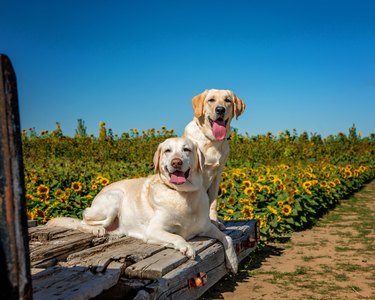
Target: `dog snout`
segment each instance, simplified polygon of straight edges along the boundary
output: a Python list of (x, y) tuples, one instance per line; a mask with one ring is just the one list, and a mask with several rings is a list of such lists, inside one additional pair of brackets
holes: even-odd
[(221, 106), (217, 106), (215, 109), (216, 114), (219, 115), (223, 116), (224, 115), (226, 111), (225, 107)]
[(177, 158), (173, 158), (171, 162), (172, 167), (177, 168), (175, 169), (179, 169), (181, 168), (183, 163), (181, 159)]

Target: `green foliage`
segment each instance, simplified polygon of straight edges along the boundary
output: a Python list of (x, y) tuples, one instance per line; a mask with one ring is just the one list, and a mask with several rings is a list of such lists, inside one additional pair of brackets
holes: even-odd
[[(238, 134), (236, 129), (232, 131), (230, 142), (231, 152), (221, 180), (218, 204), (219, 215), (225, 219), (259, 219), (261, 226), (261, 231), (264, 238), (312, 226), (325, 213), (332, 208), (342, 199), (360, 188), (365, 183), (375, 178), (375, 134), (362, 138), (353, 125), (348, 135), (342, 133), (324, 138), (317, 134), (302, 133), (298, 135), (296, 130), (282, 132), (275, 136), (270, 133), (254, 136)], [(152, 158), (158, 144), (169, 137), (174, 136), (173, 130), (168, 130), (164, 127), (160, 130), (151, 129), (140, 132), (135, 128), (118, 136), (110, 129), (106, 129), (104, 121), (100, 123), (99, 137), (87, 136), (83, 120), (79, 120), (75, 138), (64, 136), (59, 123), (51, 134), (44, 130), (39, 136), (33, 129), (23, 131), (23, 144), (27, 205), (29, 218), (43, 223), (52, 217), (61, 216), (81, 217), (83, 209), (91, 204), (92, 200), (103, 186), (122, 179), (147, 176), (153, 172)]]

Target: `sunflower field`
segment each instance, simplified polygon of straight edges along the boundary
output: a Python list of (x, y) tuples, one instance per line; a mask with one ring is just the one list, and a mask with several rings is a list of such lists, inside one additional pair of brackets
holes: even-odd
[[(230, 141), (230, 156), (222, 176), (219, 192), (218, 210), (219, 216), (225, 220), (238, 219), (259, 219), (263, 239), (310, 227), (325, 213), (365, 184), (375, 178), (375, 134), (362, 138), (353, 125), (348, 134), (340, 133), (323, 138), (317, 134), (291, 132), (287, 130), (276, 135), (270, 133), (254, 136), (238, 134), (236, 129), (232, 130)], [(96, 194), (109, 183), (123, 179), (147, 176), (153, 172), (152, 158), (158, 144), (167, 138), (175, 135), (173, 131), (163, 127), (159, 130), (151, 129), (139, 132), (136, 128), (120, 135), (113, 134), (111, 129), (106, 129), (104, 121), (100, 123), (98, 137), (87, 135), (80, 119), (75, 137), (64, 136), (59, 123), (56, 123), (56, 131), (36, 133), (34, 129), (24, 130), (22, 134), (28, 219), (37, 220), (41, 225), (53, 217), (62, 216), (81, 217), (83, 209), (90, 205)]]

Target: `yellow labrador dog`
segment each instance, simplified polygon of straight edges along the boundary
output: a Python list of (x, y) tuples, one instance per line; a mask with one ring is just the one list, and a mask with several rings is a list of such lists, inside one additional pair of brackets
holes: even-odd
[(244, 102), (240, 99), (230, 90), (224, 90), (210, 89), (194, 97), (192, 101), (192, 105), (194, 110), (194, 119), (185, 127), (184, 136), (189, 138), (198, 144), (199, 149), (204, 154), (205, 162), (203, 169), (203, 184), (208, 193), (210, 204), (210, 210), (209, 215), (214, 224), (221, 229), (225, 228), (223, 224), (218, 221), (217, 214), (217, 200), (222, 171), (229, 154), (229, 144), (227, 140), (230, 134), (230, 125), (231, 121), (234, 117), (238, 118), (243, 112), (245, 108)]
[(183, 254), (190, 258), (195, 258), (195, 249), (186, 241), (196, 236), (205, 236), (217, 239), (224, 245), (226, 257), (226, 265), (229, 270), (235, 273), (238, 267), (237, 258), (231, 239), (210, 222), (209, 215), (209, 201), (207, 193), (203, 187), (202, 164), (202, 156), (194, 143), (189, 138), (170, 138), (160, 144), (154, 156), (155, 174), (145, 178), (118, 181), (107, 186), (95, 197), (91, 206), (84, 211), (82, 220), (70, 218), (57, 218), (49, 221), (46, 226), (58, 226), (81, 230), (99, 235), (110, 234), (125, 235), (140, 239), (148, 243), (159, 244), (179, 250)]

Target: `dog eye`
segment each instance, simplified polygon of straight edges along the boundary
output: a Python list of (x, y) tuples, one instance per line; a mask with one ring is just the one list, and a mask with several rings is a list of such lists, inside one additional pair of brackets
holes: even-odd
[(191, 149), (187, 148), (183, 148), (183, 151), (186, 152), (191, 152)]
[(231, 99), (227, 98), (224, 100), (224, 101), (228, 103), (231, 103), (232, 102)]
[(209, 99), (208, 102), (215, 102), (215, 99)]
[(163, 152), (166, 153), (170, 153), (171, 151), (171, 149), (167, 149)]

